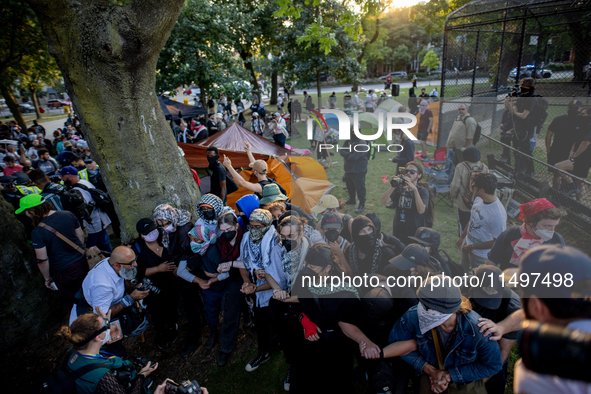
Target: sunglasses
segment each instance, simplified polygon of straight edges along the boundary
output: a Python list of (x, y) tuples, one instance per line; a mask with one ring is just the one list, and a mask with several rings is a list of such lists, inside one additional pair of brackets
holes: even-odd
[(132, 265), (137, 261), (137, 257), (135, 258), (130, 262), (128, 263), (118, 263), (121, 265), (127, 265), (131, 266)]
[(413, 175), (418, 173), (418, 171), (414, 170), (405, 170), (405, 174), (411, 174)]

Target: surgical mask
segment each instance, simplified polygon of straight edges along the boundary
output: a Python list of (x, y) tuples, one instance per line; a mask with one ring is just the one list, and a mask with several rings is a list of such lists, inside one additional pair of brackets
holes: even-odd
[(201, 211), (204, 218), (204, 219), (209, 220), (214, 220), (216, 216), (215, 215), (215, 211), (211, 209), (209, 210), (203, 211), (203, 210)]
[(102, 345), (105, 345), (110, 341), (111, 337), (110, 333), (110, 329), (107, 329), (106, 333), (105, 338), (102, 339)]
[(128, 280), (132, 281), (136, 278), (137, 274), (137, 267), (134, 267), (130, 269), (125, 268), (121, 268), (119, 274), (122, 278)]
[(534, 232), (537, 236), (541, 238), (544, 242), (546, 242), (552, 239), (554, 234), (554, 231), (548, 230), (544, 230), (538, 229), (536, 226), (536, 230)]
[(163, 231), (170, 232), (168, 233), (174, 232), (174, 228), (173, 224), (170, 224), (169, 226), (162, 228), (165, 230)]
[(325, 236), (328, 241), (331, 242), (336, 242), (338, 239), (340, 235), (340, 232), (337, 230), (326, 230), (325, 232)]
[(156, 230), (154, 230), (148, 234), (143, 236), (144, 240), (148, 242), (153, 242), (157, 240), (159, 235), (159, 232), (156, 228)]
[(230, 241), (234, 239), (237, 233), (237, 231), (236, 230), (232, 231), (224, 232), (223, 235), (228, 241)]
[(218, 162), (219, 156), (217, 155), (213, 156), (208, 156), (207, 159), (210, 165), (211, 164), (216, 164), (214, 163)]
[(372, 234), (368, 234), (366, 235), (362, 235), (358, 236), (356, 243), (358, 247), (361, 252), (366, 253), (370, 252), (374, 249), (375, 245), (375, 236)]

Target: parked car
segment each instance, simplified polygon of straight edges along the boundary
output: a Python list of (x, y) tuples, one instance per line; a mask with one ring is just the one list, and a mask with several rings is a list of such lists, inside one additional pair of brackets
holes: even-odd
[(50, 99), (52, 100), (48, 100), (47, 105), (50, 108), (60, 108), (64, 106), (68, 106), (69, 104), (67, 101), (59, 99)]
[[(520, 78), (531, 77), (534, 71), (535, 65), (528, 65), (520, 68)], [(552, 71), (547, 69), (537, 69), (536, 72), (535, 78), (550, 78), (552, 75)], [(517, 76), (517, 68), (514, 68), (509, 75), (510, 78), (515, 79)]]
[(30, 104), (26, 103), (21, 103), (19, 105), (21, 113), (30, 113), (35, 112), (35, 107)]
[(393, 76), (392, 77), (392, 78), (396, 78), (403, 79), (407, 77), (407, 73), (404, 71), (394, 71), (396, 72), (392, 72), (381, 77), (378, 79), (384, 79), (389, 75)]
[[(328, 78), (328, 75), (323, 72), (321, 72), (320, 75), (320, 81), (322, 82), (326, 82)], [(315, 76), (313, 79), (314, 83), (315, 82), (317, 81), (317, 77)]]

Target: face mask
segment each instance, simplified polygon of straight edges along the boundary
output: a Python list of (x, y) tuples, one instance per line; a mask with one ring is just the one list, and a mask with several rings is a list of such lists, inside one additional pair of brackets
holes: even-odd
[(273, 225), (276, 229), (278, 225), (278, 220), (273, 220), (272, 223), (272, 227)]
[(230, 241), (234, 239), (237, 233), (237, 231), (233, 230), (235, 231), (232, 231), (224, 232), (223, 235), (228, 241)]
[(159, 231), (157, 229), (144, 236), (143, 237), (146, 242), (153, 242), (157, 240), (159, 235)]
[(128, 280), (132, 281), (136, 278), (137, 274), (137, 267), (136, 267), (129, 269), (125, 268), (121, 268), (119, 274), (122, 278)]
[(208, 156), (207, 159), (210, 164), (216, 164), (214, 163), (218, 162), (219, 156), (217, 155), (215, 156)]
[(327, 230), (326, 232), (325, 230), (325, 235), (326, 239), (330, 242), (336, 242), (340, 235), (340, 232), (337, 230)]
[(285, 240), (281, 242), (288, 253), (292, 250), (292, 240)]
[(170, 225), (164, 228), (164, 231), (169, 232), (169, 233), (174, 232), (174, 227), (171, 223)]
[(536, 228), (536, 229), (534, 232), (537, 236), (541, 238), (544, 242), (548, 241), (552, 239), (554, 234), (554, 231), (546, 230), (541, 230)]
[(567, 114), (569, 117), (578, 116), (579, 112), (577, 109), (568, 109), (567, 112)]
[(204, 218), (204, 219), (209, 220), (214, 220), (215, 218), (215, 211), (213, 210), (208, 210), (206, 211), (201, 211)]
[(104, 345), (108, 343), (106, 342), (109, 342), (111, 338), (110, 331), (110, 329), (109, 328), (106, 332), (105, 338), (101, 341), (103, 346)]
[(190, 246), (193, 253), (199, 254), (203, 254), (204, 252), (203, 248), (206, 244), (203, 242), (204, 243), (192, 242), (194, 241), (190, 242)]
[(366, 234), (368, 235), (364, 235), (358, 236), (356, 243), (359, 248), (361, 252), (365, 253), (370, 252), (374, 249), (375, 245), (375, 238), (373, 234)]
[(270, 226), (266, 226), (268, 227), (260, 228), (250, 228), (250, 235), (253, 241), (256, 242), (260, 241), (263, 238)]

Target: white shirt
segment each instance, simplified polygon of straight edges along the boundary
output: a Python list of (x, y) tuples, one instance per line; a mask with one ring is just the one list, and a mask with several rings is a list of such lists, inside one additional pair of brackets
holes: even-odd
[[(106, 213), (96, 206), (95, 206), (91, 214), (92, 223), (88, 223), (85, 219), (83, 225), (87, 230), (88, 234), (92, 234), (100, 232), (107, 227), (112, 222)], [(82, 193), (84, 200), (87, 205), (90, 201), (94, 201), (92, 197), (88, 191), (78, 188), (78, 190)], [(90, 182), (79, 180), (79, 182), (90, 189), (94, 187)]]
[(438, 91), (434, 89), (431, 93), (430, 96), (437, 97), (438, 97)]
[[(524, 366), (521, 358), (515, 365), (513, 387), (514, 393), (525, 394), (551, 393), (554, 394), (591, 394), (591, 383), (566, 379), (553, 375), (538, 374), (530, 370)], [(567, 328), (584, 332), (591, 332), (591, 320), (581, 320), (567, 324)], [(550, 363), (556, 361), (552, 360), (546, 360)]]
[[(475, 198), (471, 211), (471, 215), (469, 227), (466, 239), (466, 244), (480, 243), (490, 241), (497, 238), (502, 232), (506, 230), (507, 214), (502, 204), (498, 198), (493, 203), (485, 204), (479, 196)], [(480, 257), (487, 258), (490, 249), (474, 249), (472, 253)]]
[[(102, 312), (106, 314), (112, 305), (120, 303), (125, 294), (125, 286), (124, 279), (118, 275), (109, 263), (109, 257), (98, 263), (87, 275), (82, 284), (84, 296), (89, 305), (92, 307), (94, 313), (96, 313), (96, 307), (99, 306)], [(77, 318), (76, 305), (73, 306), (70, 318), (70, 325)]]
[(277, 100), (277, 105), (279, 106), (283, 103), (283, 99), (282, 97), (278, 97)]

